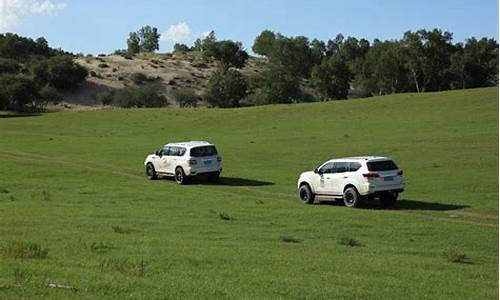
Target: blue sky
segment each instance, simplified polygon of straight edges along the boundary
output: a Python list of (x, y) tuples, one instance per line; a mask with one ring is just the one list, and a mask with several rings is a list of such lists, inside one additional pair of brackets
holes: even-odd
[(8, 31), (35, 38), (39, 36), (45, 36), (52, 47), (60, 47), (68, 51), (88, 53), (109, 53), (117, 49), (127, 47), (125, 42), (129, 32), (148, 24), (157, 27), (161, 33), (170, 32), (164, 35), (160, 45), (160, 51), (170, 51), (174, 41), (183, 41), (188, 44), (194, 39), (211, 30), (215, 30), (218, 39), (231, 39), (243, 42), (245, 48), (250, 49), (254, 39), (262, 30), (269, 29), (287, 35), (300, 35), (327, 40), (339, 33), (366, 38), (371, 41), (375, 38), (386, 39), (400, 38), (405, 31), (423, 28), (430, 29), (436, 27), (453, 32), (455, 41), (462, 41), (470, 36), (483, 37), (492, 37), (498, 40), (498, 0), (473, 1), (469, 0), (424, 0), (416, 1), (374, 0), (343, 1), (329, 0), (276, 0), (272, 1), (258, 0), (230, 0), (138, 1), (126, 0), (122, 1), (100, 0), (0, 0), (0, 32)]

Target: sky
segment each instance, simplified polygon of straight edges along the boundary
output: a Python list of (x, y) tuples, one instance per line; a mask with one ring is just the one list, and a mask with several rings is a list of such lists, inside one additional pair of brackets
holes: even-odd
[(228, 39), (242, 42), (246, 49), (250, 50), (256, 36), (263, 30), (268, 29), (289, 36), (301, 35), (326, 41), (338, 34), (369, 39), (400, 39), (405, 31), (411, 30), (439, 28), (453, 33), (454, 41), (461, 42), (472, 36), (494, 38), (498, 41), (499, 30), (498, 0), (421, 0), (417, 1), (393, 0), (249, 0), (176, 0), (172, 1), (148, 0), (141, 1), (133, 0), (0, 0), (0, 33), (11, 32), (34, 38), (42, 36), (48, 40), (51, 47), (59, 48), (76, 53), (93, 54), (110, 53), (117, 49), (126, 48), (126, 42), (129, 32), (134, 31), (145, 25), (156, 26), (161, 34), (160, 52), (170, 52), (175, 41), (191, 45), (194, 40), (214, 30), (219, 40)]

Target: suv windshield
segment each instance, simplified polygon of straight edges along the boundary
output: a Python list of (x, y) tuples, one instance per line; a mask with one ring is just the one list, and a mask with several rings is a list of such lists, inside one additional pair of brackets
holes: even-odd
[(217, 151), (215, 147), (216, 146), (211, 145), (209, 146), (203, 146), (192, 148), (190, 151), (190, 156), (195, 157), (212, 156), (217, 155)]
[(393, 161), (389, 160), (385, 160), (383, 161), (378, 161), (368, 162), (367, 165), (369, 171), (384, 171), (395, 170), (399, 168), (397, 166)]

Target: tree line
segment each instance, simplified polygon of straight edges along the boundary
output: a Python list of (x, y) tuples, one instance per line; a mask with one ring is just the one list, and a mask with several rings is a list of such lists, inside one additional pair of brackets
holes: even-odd
[(49, 48), (47, 41), (42, 37), (35, 40), (10, 33), (0, 34), (0, 110), (31, 111), (40, 109), (49, 102), (56, 102), (61, 99), (60, 92), (75, 88), (83, 82), (87, 75), (87, 69), (73, 62), (73, 55), (62, 50)]
[(326, 100), (347, 99), (350, 92), (355, 91), (362, 97), (407, 92), (423, 92), (493, 86), (498, 84), (498, 42), (491, 38), (469, 38), (463, 43), (453, 43), (452, 33), (437, 29), (423, 30), (405, 32), (401, 39), (382, 41), (376, 38), (371, 44), (368, 40), (351, 37), (345, 37), (341, 34), (327, 41), (315, 39), (311, 41), (305, 36), (289, 37), (267, 30), (257, 36), (252, 47), (253, 52), (265, 58), (264, 71), (257, 76), (243, 78), (237, 70), (244, 66), (248, 56), (240, 43), (229, 41), (217, 41), (213, 32), (203, 40), (197, 40), (191, 47), (181, 44), (174, 45), (174, 51), (202, 51), (204, 56), (213, 58), (220, 63), (204, 93), (206, 101), (217, 106), (228, 107), (274, 103), (288, 103)]

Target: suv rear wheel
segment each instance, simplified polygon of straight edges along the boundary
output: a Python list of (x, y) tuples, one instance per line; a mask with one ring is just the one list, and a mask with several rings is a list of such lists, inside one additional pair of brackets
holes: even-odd
[(391, 207), (395, 205), (398, 197), (398, 193), (394, 192), (387, 192), (382, 195), (381, 194), (380, 201), (382, 206), (385, 207)]
[(175, 181), (178, 183), (176, 184), (181, 184), (181, 185), (186, 183), (187, 179), (185, 174), (182, 168), (181, 167), (177, 167), (175, 170), (175, 175), (174, 173)]
[(351, 187), (349, 187), (344, 191), (343, 196), (343, 200), (346, 207), (359, 207), (361, 203), (361, 198), (359, 194), (356, 189), (357, 188)]
[(305, 204), (312, 204), (314, 201), (315, 196), (314, 195), (311, 190), (308, 184), (302, 184), (299, 189), (299, 197), (301, 201)]

